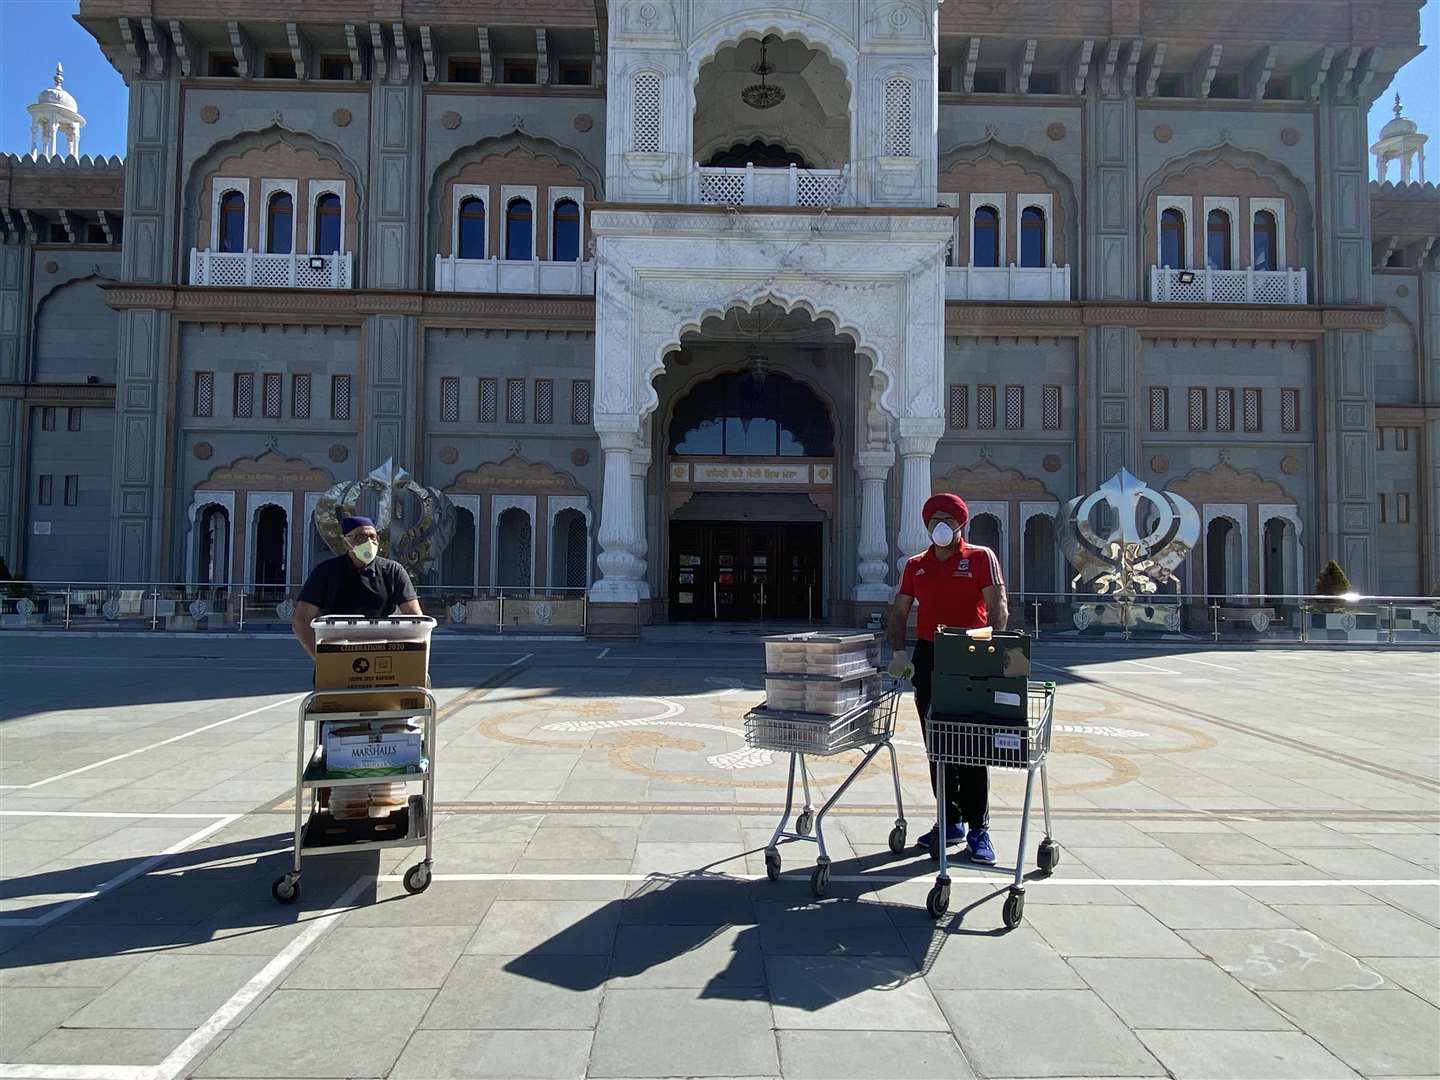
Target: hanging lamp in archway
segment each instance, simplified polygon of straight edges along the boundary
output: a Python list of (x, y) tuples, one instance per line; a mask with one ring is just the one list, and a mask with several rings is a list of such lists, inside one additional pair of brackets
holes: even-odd
[(783, 87), (768, 84), (766, 80), (768, 75), (774, 71), (774, 67), (768, 64), (767, 55), (768, 39), (762, 39), (761, 44), (762, 53), (760, 61), (750, 69), (760, 76), (760, 82), (748, 85), (741, 91), (742, 101), (750, 107), (761, 110), (768, 109), (780, 104), (786, 97)]

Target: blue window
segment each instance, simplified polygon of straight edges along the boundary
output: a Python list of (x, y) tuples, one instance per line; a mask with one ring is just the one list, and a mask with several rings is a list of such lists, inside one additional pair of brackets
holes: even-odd
[(315, 240), (313, 254), (330, 255), (339, 253), (341, 245), (341, 208), (339, 195), (332, 193), (325, 193), (318, 198), (316, 204), (316, 216), (314, 230)]
[(484, 259), (486, 251), (486, 216), (484, 203), (480, 198), (471, 196), (462, 200), (459, 210), (458, 257), (464, 259)]
[(1253, 234), (1253, 252), (1252, 269), (1266, 271), (1278, 269), (1277, 244), (1277, 229), (1275, 215), (1267, 210), (1261, 210), (1254, 215)]
[(506, 259), (526, 261), (533, 259), (532, 236), (533, 208), (528, 199), (518, 198), (511, 201), (506, 208)]
[(1207, 214), (1206, 237), (1207, 268), (1214, 270), (1227, 270), (1232, 268), (1231, 237), (1231, 222), (1229, 214), (1222, 210), (1214, 209)]
[(272, 253), (287, 254), (291, 253), (293, 244), (293, 200), (288, 192), (276, 192), (269, 197), (267, 219), (266, 250)]
[(1046, 265), (1046, 252), (1045, 235), (1046, 225), (1044, 212), (1039, 207), (1029, 206), (1024, 209), (1021, 216), (1020, 263), (1021, 267), (1042, 267)]
[(551, 259), (557, 261), (577, 261), (580, 257), (580, 211), (577, 203), (570, 199), (563, 199), (555, 204), (552, 215), (552, 244)]
[(748, 371), (718, 376), (695, 387), (676, 407), (670, 427), (670, 448), (676, 455), (783, 457), (831, 457), (834, 452), (834, 437), (828, 408), (808, 387), (782, 375)]
[(999, 213), (994, 207), (982, 206), (975, 211), (973, 225), (973, 252), (972, 265), (976, 267), (998, 267), (1000, 263)]
[(1183, 215), (1178, 209), (1170, 208), (1162, 212), (1161, 219), (1161, 265), (1173, 269), (1182, 269), (1186, 267), (1185, 254), (1185, 224)]
[(223, 252), (239, 253), (245, 251), (245, 198), (240, 192), (230, 191), (222, 196), (220, 207), (219, 238), (219, 249)]

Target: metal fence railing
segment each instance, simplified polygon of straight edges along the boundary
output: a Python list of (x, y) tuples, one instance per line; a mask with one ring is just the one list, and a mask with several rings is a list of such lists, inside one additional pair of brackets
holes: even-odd
[[(104, 583), (0, 581), (0, 630), (28, 629), (190, 631), (283, 631), (293, 619), (299, 586), (223, 585), (139, 582)], [(587, 612), (585, 588), (494, 588), (419, 586), (417, 590), (424, 612), (442, 624), (499, 633), (585, 633)]]

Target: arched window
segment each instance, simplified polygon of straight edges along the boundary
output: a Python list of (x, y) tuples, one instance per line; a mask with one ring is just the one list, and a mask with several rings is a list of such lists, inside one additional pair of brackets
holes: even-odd
[(972, 254), (972, 266), (997, 268), (1000, 264), (1000, 248), (999, 215), (997, 210), (990, 206), (983, 206), (976, 209), (973, 221)]
[(532, 584), (533, 543), (531, 521), (527, 511), (516, 507), (512, 507), (502, 512), (498, 519), (496, 543), (496, 585), (503, 588), (529, 588)]
[(1174, 208), (1168, 208), (1161, 213), (1161, 265), (1173, 269), (1182, 269), (1186, 267), (1185, 246), (1185, 222), (1183, 212)]
[(315, 240), (312, 253), (322, 255), (330, 255), (338, 253), (341, 247), (341, 204), (339, 195), (327, 192), (319, 197), (316, 202), (314, 233)]
[(229, 191), (222, 196), (220, 204), (219, 239), (219, 251), (229, 253), (239, 253), (245, 251), (245, 199), (243, 194), (237, 191)]
[(198, 552), (196, 571), (196, 582), (207, 584), (223, 584), (229, 581), (230, 525), (228, 512), (222, 505), (210, 504), (201, 513), (197, 532)]
[(462, 200), (459, 207), (458, 240), (458, 257), (462, 259), (482, 259), (486, 257), (486, 215), (485, 204), (480, 197), (471, 196)]
[(533, 210), (529, 200), (522, 198), (512, 199), (506, 209), (506, 259), (513, 260), (527, 261), (533, 258), (532, 243), (532, 232)]
[(551, 259), (555, 261), (577, 261), (580, 257), (580, 223), (581, 217), (578, 204), (574, 200), (566, 198), (561, 200), (555, 204), (552, 213), (552, 234)]
[(1206, 254), (1207, 268), (1214, 270), (1227, 270), (1232, 268), (1231, 235), (1231, 223), (1230, 216), (1225, 210), (1213, 209), (1207, 214), (1206, 235)]
[(1045, 214), (1041, 208), (1029, 205), (1021, 213), (1020, 262), (1021, 267), (1042, 267), (1046, 265)]
[(267, 504), (256, 513), (254, 528), (253, 583), (258, 586), (283, 586), (287, 583), (286, 562), (286, 550), (288, 543), (288, 525), (286, 512), (280, 507)]
[(675, 455), (834, 457), (834, 438), (828, 407), (806, 386), (779, 374), (762, 375), (753, 371), (721, 375), (699, 385), (677, 404), (670, 426), (670, 449)]
[(1278, 270), (1277, 233), (1276, 219), (1272, 211), (1262, 210), (1255, 213), (1253, 221), (1253, 251), (1252, 268), (1256, 270)]
[(269, 197), (267, 209), (266, 250), (271, 253), (290, 254), (293, 248), (293, 200), (289, 192), (277, 191)]

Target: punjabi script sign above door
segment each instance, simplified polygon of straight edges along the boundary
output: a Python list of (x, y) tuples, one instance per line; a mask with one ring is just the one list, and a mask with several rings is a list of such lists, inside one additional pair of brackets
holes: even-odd
[(792, 460), (782, 463), (696, 462), (671, 462), (669, 469), (669, 479), (672, 485), (719, 486), (754, 488), (774, 487), (789, 490), (797, 488), (814, 488), (827, 490), (833, 486), (834, 468), (832, 463), (797, 463)]

